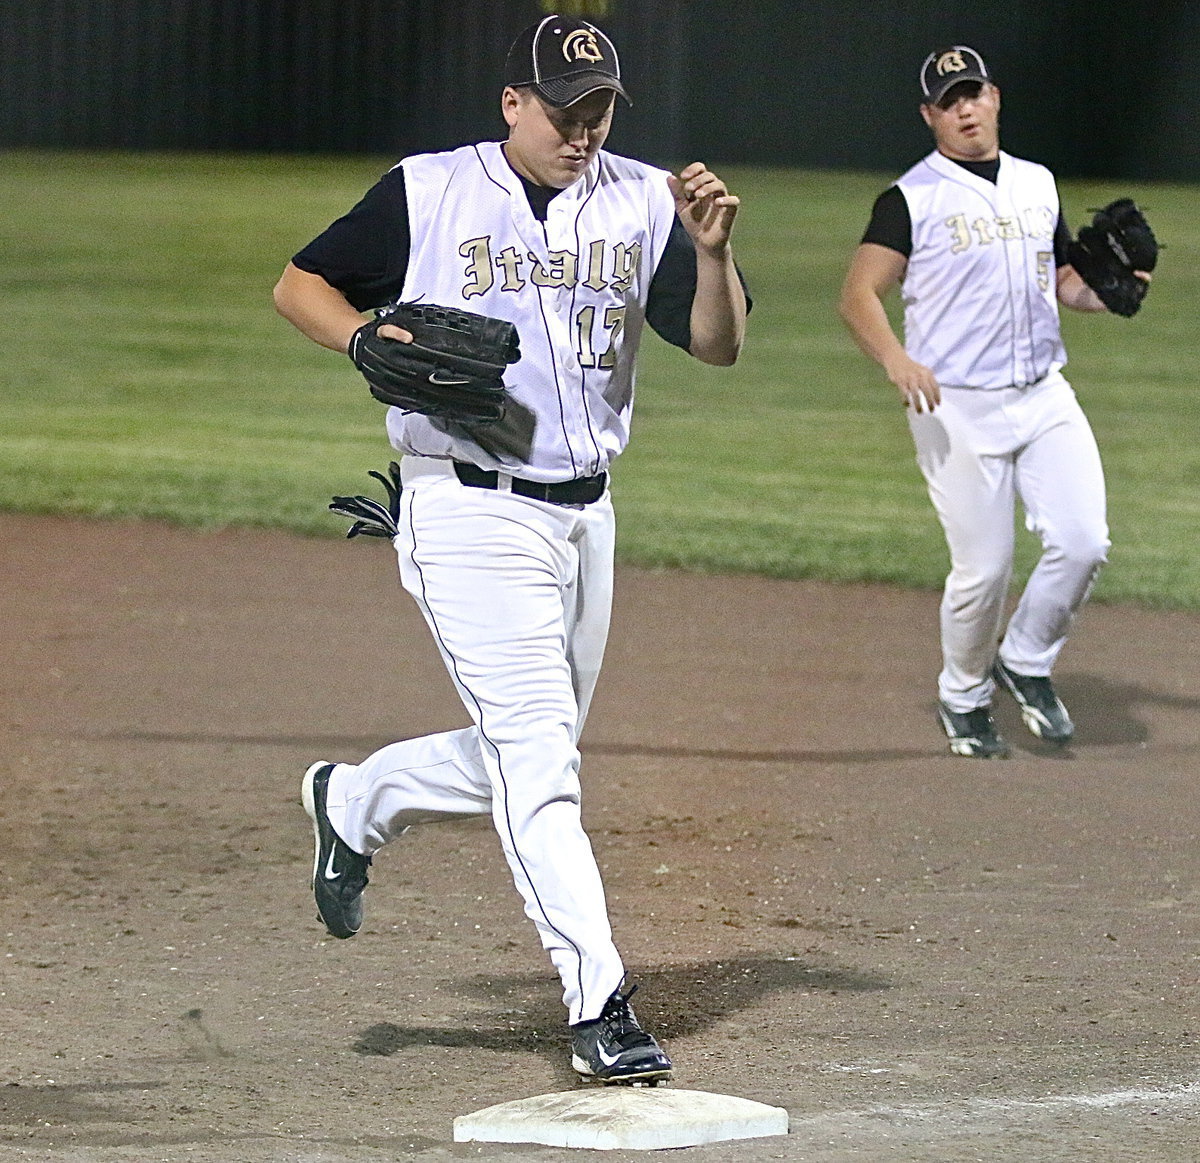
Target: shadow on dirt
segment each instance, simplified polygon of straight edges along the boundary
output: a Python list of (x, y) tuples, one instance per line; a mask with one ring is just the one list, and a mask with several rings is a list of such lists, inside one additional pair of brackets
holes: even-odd
[(912, 749), (881, 749), (741, 750), (713, 748), (661, 747), (632, 744), (600, 743), (589, 744), (585, 741), (581, 746), (582, 753), (623, 757), (673, 759), (706, 759), (742, 763), (819, 764), (839, 764), (894, 763), (929, 757), (929, 748)]
[[(1200, 699), (1174, 695), (1143, 684), (1121, 682), (1094, 674), (1072, 673), (1055, 678), (1055, 684), (1076, 725), (1076, 745), (1106, 745), (1148, 742), (1152, 733), (1139, 712), (1144, 708), (1200, 710)], [(930, 757), (929, 748), (775, 749), (761, 750), (657, 746), (585, 740), (581, 747), (585, 754), (671, 759), (707, 759), (720, 761), (793, 764), (838, 764), (894, 763)], [(100, 732), (96, 737), (121, 741), (274, 746), (305, 749), (314, 753), (364, 755), (391, 741), (380, 737), (309, 733), (231, 734), (216, 732), (141, 731)], [(1013, 701), (1000, 693), (995, 702), (997, 721), (1012, 741), (1029, 742)], [(929, 703), (929, 716), (933, 718), (935, 704)]]
[[(583, 753), (621, 757), (679, 759), (709, 759), (721, 761), (796, 764), (874, 763), (898, 762), (929, 757), (929, 748), (772, 750), (742, 750), (714, 748), (662, 747), (633, 744), (596, 742), (590, 744), (585, 741), (582, 747)], [(280, 747), (305, 750), (314, 754), (344, 755), (346, 763), (355, 761), (348, 757), (365, 755), (391, 742), (392, 738), (326, 734), (232, 734), (217, 732), (182, 732), (139, 730), (100, 732), (91, 737), (114, 741), (170, 743), (192, 745), (226, 745)]]
[[(890, 989), (888, 979), (850, 970), (816, 966), (799, 959), (762, 955), (635, 971), (630, 975), (644, 990), (634, 1004), (641, 1021), (664, 1039), (689, 1037), (721, 1022), (737, 1022), (738, 1016), (773, 994), (823, 992), (860, 992)], [(478, 977), (461, 982), (464, 991), (493, 1004), (508, 1002), (496, 1012), (497, 1024), (454, 1027), (414, 1027), (380, 1022), (362, 1031), (351, 1049), (362, 1055), (389, 1056), (409, 1048), (432, 1046), (483, 1049), (504, 1052), (535, 1052), (545, 1047), (560, 1056), (565, 1032), (562, 1006), (555, 983), (539, 976), (526, 975), (496, 978)]]
[(165, 1086), (161, 1081), (90, 1083), (67, 1085), (52, 1083), (41, 1085), (10, 1083), (0, 1087), (0, 1125), (51, 1125), (129, 1122), (129, 1112), (104, 1106), (104, 1099), (125, 1092), (141, 1093)]

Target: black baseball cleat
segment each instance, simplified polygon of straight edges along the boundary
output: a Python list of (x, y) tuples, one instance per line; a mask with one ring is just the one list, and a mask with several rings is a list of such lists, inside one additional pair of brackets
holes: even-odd
[(985, 759), (1007, 759), (1010, 755), (1009, 745), (999, 733), (992, 718), (990, 708), (985, 706), (963, 713), (953, 711), (940, 701), (937, 714), (949, 741), (949, 747), (952, 753), (962, 756)]
[(1047, 742), (1062, 745), (1069, 743), (1073, 736), (1074, 726), (1067, 710), (1057, 695), (1049, 677), (1020, 675), (997, 659), (993, 665), (991, 673), (997, 685), (1008, 691), (1018, 703), (1025, 725), (1034, 736)]
[(308, 767), (302, 782), (302, 800), (304, 808), (312, 821), (315, 845), (312, 886), (319, 917), (331, 935), (343, 939), (353, 937), (361, 927), (363, 915), (362, 894), (368, 883), (367, 869), (371, 859), (355, 852), (339, 837), (328, 818), (326, 804), (329, 779), (335, 765), (321, 760)]
[(598, 1018), (572, 1025), (572, 1066), (582, 1076), (606, 1084), (655, 1085), (671, 1076), (672, 1062), (652, 1036), (641, 1027), (629, 1004), (629, 999), (637, 988), (636, 984), (623, 995), (619, 989), (610, 996)]

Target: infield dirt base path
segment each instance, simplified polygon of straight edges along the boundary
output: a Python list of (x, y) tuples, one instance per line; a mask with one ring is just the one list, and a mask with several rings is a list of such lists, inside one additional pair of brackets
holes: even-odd
[[(1200, 1152), (1200, 798), (1200, 617), (1091, 605), (1061, 663), (1059, 686), (1078, 723), (1078, 745), (1058, 755), (1034, 743), (1005, 702), (998, 717), (1018, 750), (1007, 764), (951, 758), (934, 720), (936, 593), (620, 570), (612, 641), (584, 744), (584, 816), (604, 872), (616, 936), (640, 989), (637, 1012), (675, 1057), (677, 1087), (728, 1093), (788, 1108), (789, 1136), (689, 1149), (688, 1160), (1194, 1160)], [(569, 1159), (578, 1151), (451, 1142), (452, 1118), (497, 1102), (574, 1087), (557, 987), (486, 823), (415, 829), (375, 860), (365, 930), (348, 943), (325, 938), (307, 890), (312, 844), (297, 785), (313, 759), (353, 759), (391, 739), (466, 723), (385, 544), (0, 515), (3, 798), (0, 802), (0, 901), (4, 932), (0, 1160), (349, 1163), (405, 1159)]]

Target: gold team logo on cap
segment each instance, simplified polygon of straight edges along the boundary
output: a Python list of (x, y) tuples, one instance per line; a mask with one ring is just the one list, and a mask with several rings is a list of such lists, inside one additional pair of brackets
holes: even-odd
[(966, 70), (968, 66), (959, 50), (952, 50), (942, 54), (938, 59), (935, 68), (939, 76)]
[(594, 62), (600, 62), (603, 58), (602, 52), (594, 32), (589, 29), (578, 29), (567, 36), (563, 43), (562, 49), (564, 57), (569, 61), (584, 60)]

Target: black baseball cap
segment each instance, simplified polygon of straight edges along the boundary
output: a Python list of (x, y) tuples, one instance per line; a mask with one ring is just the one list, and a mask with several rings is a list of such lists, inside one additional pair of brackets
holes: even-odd
[(953, 85), (968, 81), (983, 83), (991, 82), (991, 76), (982, 58), (975, 50), (963, 45), (955, 45), (931, 52), (924, 61), (920, 73), (920, 82), (924, 103), (932, 105), (937, 103)]
[(633, 104), (621, 82), (618, 56), (612, 42), (600, 29), (584, 21), (559, 15), (550, 15), (523, 30), (513, 42), (507, 58), (504, 75), (505, 86), (530, 86), (539, 97), (552, 107), (563, 108), (600, 89), (610, 89), (621, 95), (627, 103)]

